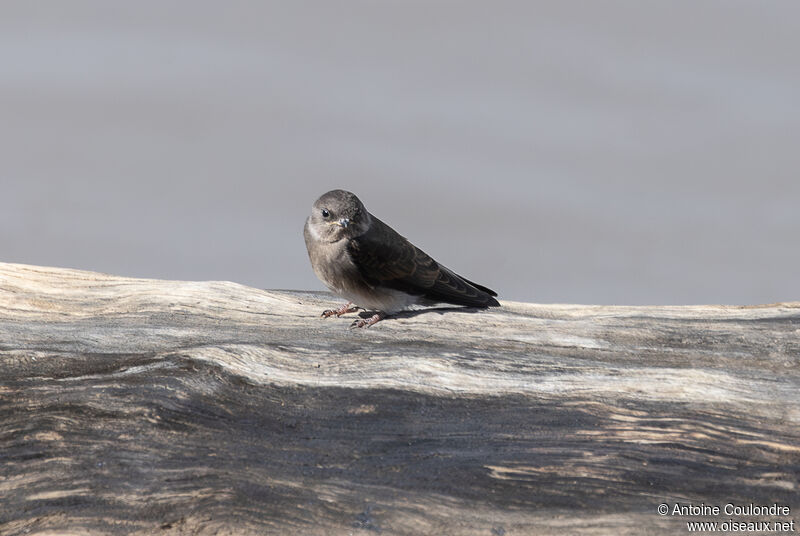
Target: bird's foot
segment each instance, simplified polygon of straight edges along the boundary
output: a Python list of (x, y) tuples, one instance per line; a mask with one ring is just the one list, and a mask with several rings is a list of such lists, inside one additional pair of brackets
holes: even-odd
[(360, 328), (369, 327), (382, 320), (388, 316), (384, 313), (379, 311), (372, 316), (366, 319), (360, 319), (354, 320), (350, 327), (353, 328)]
[(331, 309), (323, 311), (324, 312), (320, 315), (325, 318), (335, 315), (339, 317), (345, 314), (358, 311), (360, 307), (352, 306), (352, 302), (349, 302), (334, 310)]

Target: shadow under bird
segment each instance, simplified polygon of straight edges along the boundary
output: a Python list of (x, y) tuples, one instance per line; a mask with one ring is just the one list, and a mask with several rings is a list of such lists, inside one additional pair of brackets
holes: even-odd
[(499, 306), (495, 291), (463, 278), (437, 262), (390, 227), (368, 212), (356, 195), (345, 190), (331, 190), (317, 199), (305, 224), (304, 237), (313, 270), (320, 280), (332, 291), (349, 302), (338, 309), (323, 311), (322, 317), (337, 316), (363, 309), (375, 312), (371, 317), (354, 321), (352, 327), (368, 327), (388, 316), (415, 304), (426, 305), (441, 303), (481, 308)]

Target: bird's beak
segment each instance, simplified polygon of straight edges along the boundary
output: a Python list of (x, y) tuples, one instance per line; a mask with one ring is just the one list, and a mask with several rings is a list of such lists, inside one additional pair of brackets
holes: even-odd
[(348, 218), (343, 218), (336, 222), (336, 223), (342, 227), (346, 229), (350, 222)]

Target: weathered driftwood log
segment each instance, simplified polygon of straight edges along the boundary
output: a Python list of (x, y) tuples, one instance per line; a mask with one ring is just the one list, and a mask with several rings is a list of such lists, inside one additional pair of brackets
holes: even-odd
[(131, 279), (71, 270), (0, 264), (0, 533), (107, 534), (381, 534), (685, 533), (687, 517), (657, 514), (658, 504), (786, 504), (793, 515), (768, 519), (787, 522), (800, 511), (800, 302), (753, 307), (619, 307), (504, 303), (502, 308), (476, 313), (446, 309), (406, 315), (365, 330), (348, 330), (349, 319), (319, 319), (319, 313), (337, 302), (326, 294), (259, 290), (225, 282), (183, 282)]

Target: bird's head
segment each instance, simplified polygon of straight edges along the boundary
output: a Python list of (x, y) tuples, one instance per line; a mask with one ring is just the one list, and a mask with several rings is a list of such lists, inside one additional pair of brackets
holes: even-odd
[(308, 224), (313, 235), (319, 239), (328, 242), (336, 242), (342, 239), (356, 238), (368, 230), (371, 218), (364, 206), (355, 194), (344, 190), (332, 190), (321, 196), (313, 205)]

